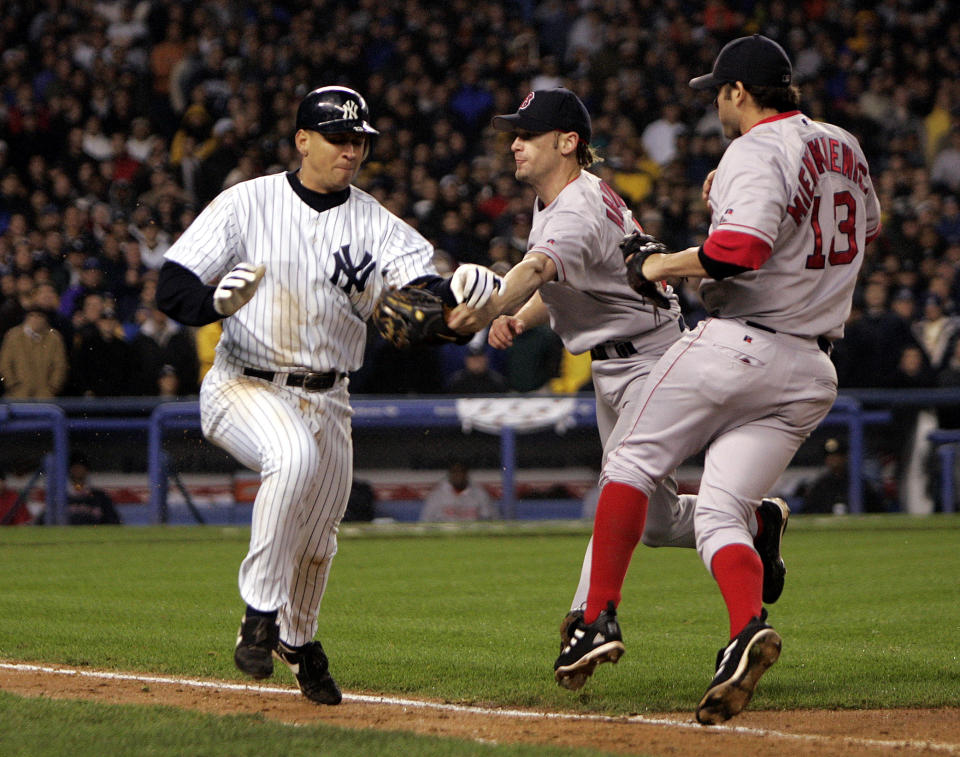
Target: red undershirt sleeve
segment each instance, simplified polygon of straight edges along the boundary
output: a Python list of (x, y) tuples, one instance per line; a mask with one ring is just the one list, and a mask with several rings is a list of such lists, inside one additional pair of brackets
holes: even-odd
[(699, 257), (704, 268), (711, 277), (718, 280), (739, 273), (760, 268), (772, 254), (772, 247), (761, 239), (746, 233), (720, 229), (710, 234), (701, 249)]

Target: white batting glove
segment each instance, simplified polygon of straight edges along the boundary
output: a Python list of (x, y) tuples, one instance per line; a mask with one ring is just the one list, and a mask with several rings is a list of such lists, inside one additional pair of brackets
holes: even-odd
[(458, 303), (464, 303), (473, 308), (479, 308), (485, 305), (496, 289), (502, 297), (505, 291), (504, 280), (488, 268), (474, 264), (465, 264), (460, 265), (454, 272), (451, 281), (451, 289)]
[(252, 298), (265, 272), (265, 266), (242, 262), (238, 264), (221, 279), (214, 292), (213, 303), (215, 310), (221, 315), (225, 317), (231, 316)]

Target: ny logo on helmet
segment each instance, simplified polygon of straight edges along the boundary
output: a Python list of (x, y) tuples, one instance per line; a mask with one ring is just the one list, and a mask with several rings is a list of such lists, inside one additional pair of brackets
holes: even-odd
[(341, 107), (344, 119), (349, 120), (356, 120), (358, 116), (358, 106), (356, 102), (348, 99)]

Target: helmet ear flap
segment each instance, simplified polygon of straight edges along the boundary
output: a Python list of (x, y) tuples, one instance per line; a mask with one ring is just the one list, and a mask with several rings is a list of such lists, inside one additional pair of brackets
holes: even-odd
[(373, 149), (374, 143), (376, 136), (375, 134), (365, 134), (364, 153), (363, 151), (362, 162), (367, 160)]

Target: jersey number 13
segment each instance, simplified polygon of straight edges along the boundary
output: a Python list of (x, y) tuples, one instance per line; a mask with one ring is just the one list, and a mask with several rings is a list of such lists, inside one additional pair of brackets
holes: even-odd
[[(826, 260), (832, 265), (847, 265), (854, 260), (859, 251), (856, 238), (856, 203), (852, 194), (845, 190), (833, 194), (833, 204), (835, 227), (830, 235), (830, 246), (828, 254), (824, 256), (823, 245), (823, 230), (820, 223), (819, 211), (822, 197), (814, 196), (810, 216), (814, 237), (814, 251), (806, 259), (806, 269), (824, 269)], [(845, 249), (837, 250), (836, 245), (840, 237), (845, 238)]]

